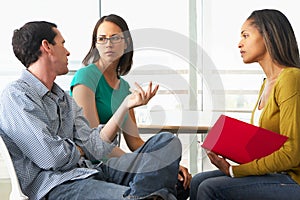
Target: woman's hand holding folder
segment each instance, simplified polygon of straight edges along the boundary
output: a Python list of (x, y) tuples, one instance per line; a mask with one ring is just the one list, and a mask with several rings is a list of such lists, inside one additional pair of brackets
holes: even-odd
[(229, 169), (230, 165), (226, 160), (226, 159), (221, 156), (218, 155), (211, 151), (206, 151), (207, 153), (207, 155), (211, 162), (213, 164), (220, 170), (228, 176), (230, 176)]

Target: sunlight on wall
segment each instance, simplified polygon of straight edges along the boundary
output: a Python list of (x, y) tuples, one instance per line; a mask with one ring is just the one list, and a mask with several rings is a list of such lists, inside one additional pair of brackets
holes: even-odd
[[(0, 22), (1, 26), (0, 49), (0, 71), (10, 70), (14, 69), (19, 71), (22, 66), (14, 56), (11, 45), (11, 39), (14, 30), (20, 27), (29, 21), (49, 21), (55, 23), (58, 27), (66, 41), (65, 46), (71, 53), (68, 60), (75, 61), (81, 61), (88, 50), (91, 40), (92, 33), (94, 25), (99, 18), (99, 2), (95, 0), (90, 2), (76, 0), (72, 1), (52, 0), (12, 0), (13, 1), (4, 1), (0, 7)], [(68, 66), (71, 68), (78, 68), (78, 63), (77, 66)]]

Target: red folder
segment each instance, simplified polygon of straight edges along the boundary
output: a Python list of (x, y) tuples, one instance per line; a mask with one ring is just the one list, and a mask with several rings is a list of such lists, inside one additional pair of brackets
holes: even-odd
[(251, 161), (268, 155), (279, 149), (285, 142), (289, 138), (279, 134), (253, 125), (230, 117), (223, 115), (221, 115), (214, 125), (209, 131), (202, 145), (202, 147), (237, 163), (241, 164), (246, 163)]

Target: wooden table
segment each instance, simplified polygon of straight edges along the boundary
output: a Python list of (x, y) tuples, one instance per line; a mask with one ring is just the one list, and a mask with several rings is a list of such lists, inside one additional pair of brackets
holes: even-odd
[[(181, 134), (189, 134), (189, 139), (191, 138), (189, 149), (189, 160), (190, 168), (189, 166), (190, 173), (195, 174), (199, 172), (199, 171), (203, 171), (203, 159), (198, 160), (198, 151), (199, 153), (198, 141), (193, 138), (196, 137), (192, 135), (197, 134), (201, 134), (201, 142), (202, 142), (206, 135), (210, 127), (206, 126), (187, 126), (167, 125), (138, 125), (139, 133), (142, 134), (156, 134), (160, 132), (166, 132), (164, 131), (170, 132), (177, 135), (178, 136)], [(197, 164), (198, 162), (202, 162), (200, 164), (200, 169), (198, 169)]]
[(192, 133), (199, 134), (204, 134), (208, 132), (209, 128), (208, 126), (186, 126), (168, 125), (138, 125), (139, 133), (144, 134), (153, 134), (161, 132), (170, 132), (176, 134), (183, 133), (187, 133), (194, 134)]

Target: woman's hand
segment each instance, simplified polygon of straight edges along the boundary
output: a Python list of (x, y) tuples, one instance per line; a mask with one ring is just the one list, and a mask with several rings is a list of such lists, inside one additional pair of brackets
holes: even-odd
[(229, 169), (230, 165), (226, 160), (225, 158), (221, 157), (214, 153), (210, 151), (207, 151), (208, 158), (210, 159), (211, 163), (215, 165), (218, 168), (224, 173), (229, 176), (230, 176)]
[(132, 108), (137, 107), (142, 105), (146, 105), (149, 101), (156, 93), (158, 89), (159, 85), (156, 85), (153, 90), (152, 88), (152, 82), (150, 82), (148, 86), (148, 88), (145, 92), (139, 84), (135, 83), (136, 89), (130, 91), (132, 92), (127, 98), (127, 105), (129, 109)]

